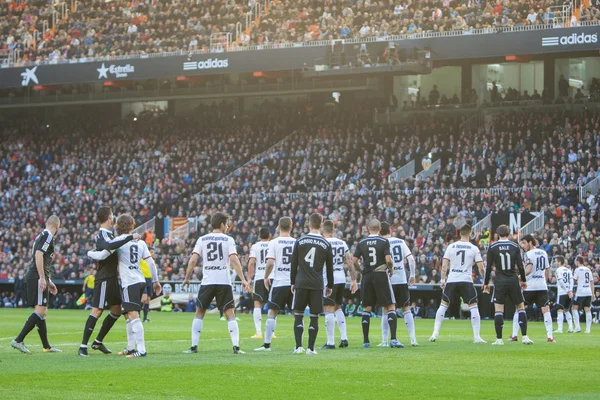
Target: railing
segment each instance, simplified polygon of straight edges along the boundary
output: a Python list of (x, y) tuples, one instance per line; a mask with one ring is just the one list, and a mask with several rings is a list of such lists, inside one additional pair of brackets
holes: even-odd
[(433, 176), (441, 167), (441, 160), (438, 159), (430, 165), (427, 169), (422, 171), (416, 175), (416, 179), (420, 181), (425, 180)]
[(175, 240), (184, 240), (189, 237), (190, 229), (190, 223), (188, 222), (183, 225), (169, 232), (167, 236), (170, 243)]
[(155, 217), (150, 220), (139, 226), (132, 231), (135, 233), (142, 234), (145, 232), (150, 231), (154, 231), (155, 229), (156, 218)]
[(544, 212), (542, 211), (531, 221), (520, 229), (518, 232), (518, 237), (519, 239), (526, 235), (532, 234), (544, 228), (545, 218)]
[(459, 132), (463, 133), (464, 131), (471, 133), (475, 131), (479, 131), (485, 124), (485, 118), (484, 113), (479, 109), (477, 112), (469, 117), (461, 123), (459, 128)]
[(407, 178), (412, 177), (415, 173), (415, 161), (413, 160), (398, 169), (388, 176), (388, 182), (392, 183), (393, 182), (398, 183)]
[[(405, 40), (451, 37), (470, 35), (496, 34), (502, 32), (522, 32), (568, 28), (569, 23), (549, 23), (551, 24), (528, 25), (492, 28), (487, 28), (438, 32), (431, 32), (396, 35), (388, 35), (376, 37), (344, 39), (344, 44), (356, 44), (374, 42), (396, 41)], [(83, 58), (76, 60), (64, 60), (51, 62), (46, 60), (16, 64), (10, 66), (21, 66), (35, 64), (39, 65), (78, 62), (83, 63), (90, 62), (123, 60), (153, 58), (161, 58), (165, 57), (201, 54), (209, 54), (210, 50), (199, 50), (191, 51), (183, 49), (173, 52), (144, 54), (139, 54), (116, 56), (106, 56)], [(231, 46), (230, 51), (247, 51), (307, 47), (329, 46), (333, 45), (334, 40), (317, 40), (319, 41), (301, 42), (277, 43), (270, 43), (258, 45), (246, 46)], [(600, 20), (596, 21), (587, 21), (578, 23), (578, 27), (595, 26), (600, 26)]]
[(492, 212), (485, 217), (476, 223), (473, 227), (473, 233), (474, 235), (478, 235), (482, 233), (487, 229), (490, 229), (492, 226)]
[(586, 196), (588, 192), (594, 195), (600, 191), (600, 177), (598, 177), (593, 180), (587, 183), (586, 185), (579, 188), (579, 198), (580, 202), (582, 202), (586, 201)]

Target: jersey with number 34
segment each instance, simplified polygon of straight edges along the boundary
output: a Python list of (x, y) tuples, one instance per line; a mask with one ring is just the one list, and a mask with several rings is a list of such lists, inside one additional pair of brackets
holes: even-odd
[[(118, 265), (119, 277), (121, 281), (121, 286), (124, 288), (137, 283), (145, 283), (145, 278), (140, 267), (141, 260), (151, 257), (147, 246), (144, 241), (138, 240), (140, 241), (130, 241), (118, 249)], [(128, 235), (121, 235), (115, 239), (120, 240)]]
[(223, 233), (213, 233), (202, 236), (198, 239), (194, 248), (193, 253), (198, 254), (202, 264), (202, 270), (203, 274), (202, 281), (202, 285), (231, 285), (229, 272), (230, 262), (230, 256), (237, 254), (236, 245), (233, 238)]

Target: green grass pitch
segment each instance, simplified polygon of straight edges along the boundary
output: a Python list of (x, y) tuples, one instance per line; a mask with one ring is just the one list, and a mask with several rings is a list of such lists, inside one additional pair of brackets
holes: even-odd
[[(557, 334), (557, 343), (546, 343), (543, 323), (530, 323), (529, 336), (536, 344), (527, 347), (519, 343), (506, 343), (504, 347), (493, 347), (494, 329), (492, 321), (482, 321), (482, 337), (489, 341), (487, 345), (473, 345), (470, 321), (445, 321), (437, 343), (427, 342), (432, 329), (433, 320), (416, 320), (417, 334), (421, 347), (399, 349), (379, 348), (363, 349), (360, 318), (348, 319), (350, 348), (320, 351), (318, 356), (293, 356), (293, 330), (291, 317), (279, 317), (272, 353), (253, 353), (253, 349), (261, 345), (263, 341), (250, 339), (253, 332), (252, 315), (240, 315), (241, 347), (248, 353), (243, 356), (233, 355), (226, 325), (214, 315), (206, 316), (198, 354), (185, 355), (181, 352), (189, 347), (192, 314), (150, 313), (151, 323), (145, 325), (148, 359), (126, 359), (115, 354), (125, 346), (125, 325), (121, 319), (104, 341), (115, 353), (107, 356), (91, 350), (89, 359), (76, 356), (87, 312), (79, 311), (49, 310), (48, 325), (50, 342), (65, 352), (61, 354), (42, 354), (39, 338), (35, 330), (25, 339), (33, 355), (24, 355), (9, 347), (11, 340), (17, 335), (30, 310), (0, 310), (0, 399), (149, 399), (165, 397), (172, 399), (394, 399), (404, 398), (439, 399), (596, 399), (600, 398), (598, 379), (600, 371), (600, 326), (594, 324), (591, 334)], [(370, 342), (375, 346), (380, 340), (380, 320), (373, 319)], [(404, 324), (399, 320), (399, 339), (407, 345), (408, 340)], [(318, 347), (325, 343), (324, 321), (321, 317)], [(511, 322), (505, 322), (505, 339), (509, 334)]]

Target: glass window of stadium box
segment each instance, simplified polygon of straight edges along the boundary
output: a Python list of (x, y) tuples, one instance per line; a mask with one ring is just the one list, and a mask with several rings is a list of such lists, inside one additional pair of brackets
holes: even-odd
[[(577, 100), (584, 99), (590, 95), (590, 88), (594, 79), (596, 80), (600, 79), (600, 58), (596, 57), (590, 57), (586, 58), (571, 58), (557, 59), (555, 62), (555, 92), (558, 97), (564, 97), (566, 88), (567, 96)], [(564, 77), (564, 81), (567, 85), (561, 85), (561, 75)]]
[(542, 60), (526, 63), (512, 63), (494, 64), (474, 65), (472, 68), (472, 88), (475, 90), (480, 103), (495, 103), (507, 101), (520, 101), (537, 99), (537, 95), (541, 96), (544, 88), (544, 69)]
[(428, 106), (442, 104), (446, 102), (451, 103), (455, 94), (459, 100), (461, 96), (461, 68), (456, 66), (449, 66), (433, 69), (430, 75), (418, 75), (394, 76), (394, 94), (401, 106), (406, 100), (408, 106), (415, 105), (419, 96), (421, 101), (425, 101)]

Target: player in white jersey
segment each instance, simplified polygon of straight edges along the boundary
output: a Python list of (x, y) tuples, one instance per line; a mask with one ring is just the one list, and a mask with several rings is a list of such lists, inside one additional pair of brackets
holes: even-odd
[(256, 332), (251, 338), (256, 339), (262, 339), (262, 309), (263, 305), (268, 299), (268, 291), (264, 284), (264, 276), (266, 268), (270, 234), (269, 228), (263, 226), (259, 231), (259, 235), (260, 241), (256, 243), (251, 247), (250, 251), (248, 269), (248, 278), (249, 284), (253, 289), (252, 291), (254, 303), (254, 308), (253, 313)]
[(573, 273), (573, 277), (577, 284), (577, 288), (573, 303), (572, 310), (575, 328), (574, 332), (577, 333), (581, 332), (579, 310), (581, 307), (585, 311), (586, 319), (586, 329), (585, 333), (590, 333), (592, 323), (591, 302), (595, 299), (594, 290), (594, 278), (590, 269), (584, 265), (584, 260), (582, 256), (577, 256), (575, 262), (576, 267)]
[[(143, 325), (139, 317), (140, 312), (148, 294), (145, 293), (146, 279), (141, 270), (140, 264), (142, 260), (146, 261), (150, 268), (154, 288), (156, 295), (160, 294), (161, 287), (158, 281), (158, 275), (156, 266), (144, 241), (131, 241), (118, 248), (118, 268), (120, 283), (122, 290), (122, 309), (127, 321), (127, 336), (128, 342), (127, 347), (124, 351), (119, 353), (129, 358), (146, 357), (146, 351)], [(135, 221), (129, 214), (123, 214), (117, 219), (116, 230), (119, 237), (115, 240), (121, 240), (133, 232)], [(89, 257), (96, 260), (106, 259), (112, 252), (108, 250), (87, 252)]]
[(199, 259), (201, 259), (202, 267), (202, 281), (196, 301), (196, 312), (191, 331), (192, 343), (191, 348), (183, 353), (187, 354), (196, 353), (201, 332), (203, 328), (203, 319), (206, 311), (215, 298), (219, 310), (223, 312), (228, 322), (228, 327), (233, 347), (233, 354), (245, 354), (239, 348), (239, 329), (234, 310), (235, 305), (229, 271), (231, 266), (234, 269), (241, 281), (243, 290), (248, 290), (248, 285), (243, 273), (237, 253), (236, 245), (234, 239), (226, 234), (230, 227), (230, 220), (228, 214), (217, 212), (211, 217), (212, 232), (199, 238), (195, 246), (187, 268), (186, 275), (182, 287), (189, 286), (191, 275)]
[(557, 288), (557, 329), (554, 333), (563, 333), (563, 324), (565, 317), (568, 324), (568, 332), (573, 333), (573, 327), (572, 316), (569, 310), (573, 296), (573, 277), (571, 268), (566, 263), (564, 256), (556, 256), (555, 260), (558, 266), (556, 272)]
[[(270, 290), (268, 308), (268, 318), (265, 326), (264, 345), (254, 351), (271, 351), (271, 343), (276, 325), (276, 320), (278, 313), (287, 306), (289, 310), (292, 310), (293, 305), (293, 294), (291, 290), (291, 258), (295, 242), (295, 239), (291, 237), (292, 225), (292, 220), (288, 217), (283, 217), (279, 220), (278, 229), (280, 236), (270, 241), (267, 256), (267, 264), (265, 274), (263, 280), (265, 288)], [(270, 278), (273, 271), (273, 278), (272, 289)]]
[[(443, 260), (440, 286), (443, 290), (441, 303), (436, 315), (433, 333), (429, 340), (433, 342), (437, 340), (439, 332), (451, 299), (455, 298), (454, 292), (462, 298), (463, 302), (469, 305), (474, 336), (474, 343), (486, 343), (480, 336), (480, 315), (478, 310), (477, 297), (477, 292), (474, 286), (472, 269), (473, 265), (476, 265), (482, 277), (484, 274), (483, 262), (480, 251), (476, 246), (470, 243), (471, 232), (472, 230), (471, 226), (465, 225), (460, 230), (461, 240), (448, 246), (445, 252)], [(448, 271), (448, 278), (446, 283), (446, 275)]]
[[(547, 342), (554, 342), (552, 326), (552, 319), (549, 305), (547, 281), (549, 277), (550, 262), (547, 254), (544, 250), (536, 248), (537, 244), (537, 240), (531, 235), (525, 235), (519, 242), (521, 249), (525, 252), (524, 259), (527, 287), (523, 292), (526, 305), (535, 305), (542, 310), (547, 336)], [(515, 312), (513, 318), (513, 329), (510, 341), (518, 341), (518, 332), (520, 328), (518, 312)]]
[[(348, 341), (345, 316), (342, 310), (343, 295), (346, 283), (345, 267), (348, 269), (351, 278), (350, 293), (355, 293), (358, 288), (356, 276), (348, 246), (344, 241), (334, 237), (334, 221), (328, 220), (323, 223), (322, 231), (323, 237), (332, 245), (334, 269), (334, 285), (333, 290), (330, 296), (324, 296), (323, 304), (324, 302), (325, 321), (327, 336), (327, 343), (321, 349), (335, 349), (335, 340), (334, 335), (336, 320), (340, 333), (341, 339), (339, 347), (344, 348), (348, 347)], [(325, 268), (323, 272), (324, 282), (325, 289), (328, 283)]]
[[(396, 303), (396, 309), (402, 309), (402, 314), (413, 348), (418, 346), (416, 339), (414, 319), (410, 309), (410, 302), (409, 285), (415, 285), (415, 259), (404, 240), (391, 236), (390, 224), (382, 222), (380, 235), (389, 241), (394, 268), (394, 272), (390, 279)], [(382, 317), (382, 343), (377, 347), (388, 347), (388, 338), (389, 326), (387, 318)], [(405, 266), (408, 263), (410, 274), (408, 281)]]

